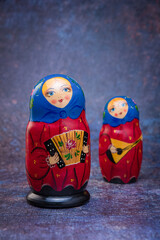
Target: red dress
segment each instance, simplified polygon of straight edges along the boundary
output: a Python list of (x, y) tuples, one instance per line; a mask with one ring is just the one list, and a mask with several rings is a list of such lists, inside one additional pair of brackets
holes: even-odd
[[(139, 119), (135, 119), (130, 122), (128, 122), (124, 124), (120, 124), (120, 125), (116, 127), (112, 127), (108, 124), (104, 124), (100, 132), (99, 141), (99, 156), (100, 166), (103, 177), (107, 179), (109, 182), (113, 179), (116, 178), (121, 179), (123, 183), (127, 183), (131, 181), (133, 178), (137, 179), (139, 174), (140, 169), (142, 160), (142, 141), (141, 137), (142, 135), (141, 131), (139, 127)], [(120, 156), (119, 159), (120, 159), (117, 163), (112, 161), (108, 156), (107, 151), (109, 151), (110, 147), (113, 142), (111, 142), (111, 139), (116, 142), (118, 139), (118, 141), (122, 141), (127, 147), (128, 144), (128, 149), (129, 149), (122, 158)]]
[(77, 129), (78, 130), (85, 130), (88, 134), (88, 140), (87, 145), (91, 146), (90, 145), (90, 133), (88, 124), (85, 117), (85, 111), (83, 110), (80, 116), (76, 119), (72, 119), (68, 117), (65, 119), (60, 119), (54, 123), (34, 122), (29, 122), (27, 126), (26, 137), (26, 166), (27, 176), (29, 184), (35, 191), (39, 192), (43, 186), (50, 186), (53, 190), (58, 191), (62, 191), (65, 187), (70, 186), (74, 187), (75, 190), (79, 190), (84, 184), (88, 182), (89, 178), (90, 170), (90, 152), (86, 154), (85, 161), (84, 163), (80, 163), (66, 166), (60, 169), (56, 163), (53, 167), (49, 167), (46, 160), (49, 154), (45, 147), (44, 142), (56, 135), (73, 130)]

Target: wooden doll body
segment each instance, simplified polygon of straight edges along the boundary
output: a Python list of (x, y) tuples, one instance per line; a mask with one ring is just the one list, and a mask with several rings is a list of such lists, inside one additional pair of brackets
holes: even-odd
[[(90, 156), (87, 152), (84, 163), (71, 164), (60, 169), (57, 164), (50, 164), (48, 160), (49, 153), (46, 148), (44, 144), (47, 140), (52, 138), (54, 136), (59, 135), (66, 132), (66, 133), (72, 130), (83, 130), (89, 134), (89, 128), (87, 122), (85, 118), (85, 113), (83, 110), (78, 119), (74, 120), (69, 118), (59, 120), (54, 123), (49, 124), (41, 122), (37, 123), (33, 122), (29, 122), (27, 128), (28, 150), (26, 154), (27, 161), (26, 166), (28, 181), (30, 186), (37, 192), (39, 192), (47, 186), (52, 188), (53, 190), (54, 195), (56, 191), (60, 192), (65, 188), (72, 185), (73, 189), (68, 191), (71, 193), (81, 189), (85, 186), (89, 179), (90, 169)], [(90, 134), (87, 143), (89, 145)]]
[[(126, 97), (117, 97), (110, 100), (106, 105), (104, 115), (104, 121), (99, 137), (99, 158), (101, 170), (103, 176), (108, 182), (119, 183), (128, 183), (136, 181), (138, 177), (140, 170), (142, 159), (142, 134), (139, 125), (139, 117), (138, 110), (135, 103), (130, 99)], [(116, 101), (120, 104), (116, 106)], [(119, 115), (122, 118), (118, 118)], [(124, 110), (124, 117), (123, 115)]]
[[(83, 92), (77, 82), (67, 76), (61, 75), (51, 75), (41, 80), (34, 88), (31, 98), (31, 108), (30, 119), (27, 126), (26, 133), (26, 170), (28, 182), (31, 188), (33, 193), (44, 196), (52, 197), (73, 195), (77, 193), (82, 193), (83, 194), (89, 179), (90, 171), (90, 130), (85, 115), (85, 101)], [(78, 202), (74, 205), (72, 200), (67, 207), (72, 205), (77, 206)], [(30, 203), (33, 204), (33, 198)]]

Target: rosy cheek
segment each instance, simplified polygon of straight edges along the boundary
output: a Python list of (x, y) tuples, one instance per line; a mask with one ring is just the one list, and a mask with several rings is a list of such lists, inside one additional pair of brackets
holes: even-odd
[(69, 100), (70, 98), (69, 94), (68, 96), (67, 94), (65, 97), (66, 100)]
[(116, 114), (115, 112), (115, 116), (118, 116), (117, 112)]
[(56, 104), (57, 102), (56, 98), (55, 100), (54, 98), (51, 102), (52, 104)]
[(124, 112), (126, 112), (126, 109), (124, 109)]

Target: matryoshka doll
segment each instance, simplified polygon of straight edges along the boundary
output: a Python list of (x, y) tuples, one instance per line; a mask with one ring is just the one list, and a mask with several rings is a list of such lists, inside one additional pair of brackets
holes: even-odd
[(112, 98), (108, 101), (105, 107), (103, 115), (103, 125), (100, 132), (99, 139), (99, 159), (101, 171), (103, 176), (106, 181), (113, 183), (129, 183), (134, 182), (137, 180), (140, 170), (142, 159), (142, 133), (139, 124), (139, 114), (137, 106), (132, 99), (128, 97), (121, 96)]
[(32, 91), (30, 102), (30, 117), (26, 131), (26, 171), (29, 184), (31, 188), (31, 192), (27, 196), (27, 200), (30, 204), (42, 207), (58, 208), (65, 207), (72, 207), (80, 205), (89, 200), (90, 195), (85, 189), (89, 180), (90, 170), (90, 130), (85, 115), (85, 99), (84, 94), (79, 84), (68, 76), (58, 74), (54, 74), (46, 77), (39, 81)]

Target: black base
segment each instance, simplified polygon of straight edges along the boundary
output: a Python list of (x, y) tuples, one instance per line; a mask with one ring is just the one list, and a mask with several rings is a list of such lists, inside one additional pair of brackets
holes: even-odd
[(51, 186), (47, 185), (42, 186), (41, 192), (40, 190), (39, 192), (35, 191), (32, 187), (31, 190), (32, 192), (39, 195), (46, 196), (51, 196), (49, 197), (54, 196), (52, 197), (57, 196), (55, 197), (60, 196), (69, 196), (83, 192), (86, 188), (87, 186), (87, 182), (78, 190), (74, 189), (74, 187), (72, 186), (68, 186), (63, 189), (64, 190), (58, 191), (54, 190)]
[[(106, 182), (118, 184), (125, 184), (120, 178), (116, 178), (112, 179), (109, 181), (104, 177), (104, 179)], [(128, 184), (133, 183), (137, 182), (136, 181), (136, 179), (134, 176), (128, 183)]]
[(28, 193), (27, 197), (27, 201), (28, 203), (37, 207), (48, 208), (65, 208), (76, 207), (85, 204), (90, 199), (90, 195), (88, 191), (87, 190), (83, 190), (85, 191), (73, 195), (67, 196), (43, 196), (38, 194), (31, 191)]

